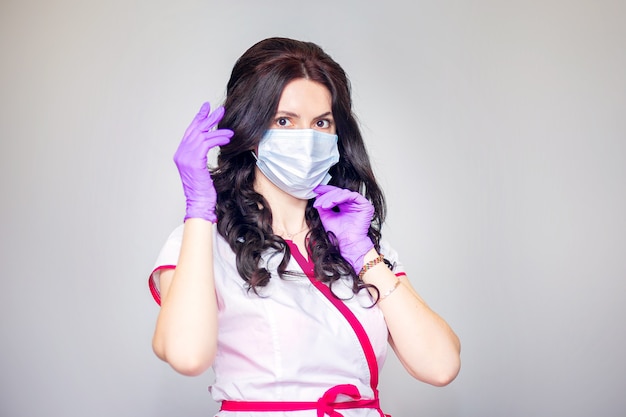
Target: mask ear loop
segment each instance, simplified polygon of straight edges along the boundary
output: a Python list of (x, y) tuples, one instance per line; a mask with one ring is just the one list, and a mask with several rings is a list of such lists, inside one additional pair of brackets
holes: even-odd
[(255, 150), (250, 150), (251, 154), (252, 154), (256, 161), (258, 161), (258, 158), (254, 151)]

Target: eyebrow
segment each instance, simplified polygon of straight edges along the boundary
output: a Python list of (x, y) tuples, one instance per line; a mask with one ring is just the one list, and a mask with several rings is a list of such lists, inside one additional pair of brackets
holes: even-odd
[[(276, 112), (277, 117), (278, 115), (282, 115), (297, 118), (301, 117), (296, 113), (295, 113), (288, 111), (280, 110)], [(332, 117), (332, 112), (329, 111), (315, 117), (314, 119), (318, 119), (330, 116)]]
[(331, 118), (332, 116), (332, 112), (329, 111), (329, 112), (324, 113), (316, 117), (315, 119), (318, 119), (330, 116)]
[(282, 115), (292, 117), (299, 118), (299, 115), (295, 113), (292, 112), (279, 110), (280, 111), (277, 111), (276, 115)]

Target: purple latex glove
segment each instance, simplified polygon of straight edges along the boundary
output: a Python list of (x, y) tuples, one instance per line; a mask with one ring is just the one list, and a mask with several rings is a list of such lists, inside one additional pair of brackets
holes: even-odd
[(186, 212), (185, 221), (190, 218), (200, 218), (215, 223), (217, 219), (215, 209), (217, 194), (207, 166), (208, 162), (207, 154), (211, 148), (229, 143), (230, 139), (234, 134), (233, 130), (225, 129), (212, 130), (224, 116), (224, 107), (219, 107), (210, 113), (210, 105), (207, 101), (202, 106), (197, 114), (187, 129), (181, 142), (174, 156), (174, 161), (179, 171), (186, 199)]
[[(313, 206), (317, 209), (324, 228), (327, 232), (331, 232), (337, 237), (341, 254), (345, 260), (349, 262), (358, 275), (364, 263), (364, 256), (375, 246), (367, 234), (374, 214), (374, 207), (366, 198), (359, 193), (329, 185), (321, 185), (313, 189), (317, 196)], [(334, 206), (338, 208), (338, 212), (333, 210)]]

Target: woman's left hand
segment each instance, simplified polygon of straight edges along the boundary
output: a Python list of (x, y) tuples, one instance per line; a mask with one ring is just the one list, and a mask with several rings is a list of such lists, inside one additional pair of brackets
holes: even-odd
[(337, 238), (341, 254), (351, 265), (358, 274), (363, 266), (365, 254), (375, 246), (369, 237), (368, 233), (374, 213), (374, 206), (363, 196), (357, 192), (328, 185), (321, 185), (313, 189), (317, 196), (313, 205), (317, 210), (326, 232), (332, 232)]

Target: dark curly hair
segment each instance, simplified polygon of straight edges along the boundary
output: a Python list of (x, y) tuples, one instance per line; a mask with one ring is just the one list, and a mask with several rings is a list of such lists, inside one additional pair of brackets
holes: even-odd
[[(225, 114), (218, 127), (232, 129), (235, 133), (229, 144), (221, 147), (216, 167), (211, 170), (217, 194), (218, 231), (229, 244), (236, 255), (236, 269), (252, 290), (267, 285), (271, 277), (270, 271), (260, 265), (261, 255), (268, 250), (283, 255), (277, 271), (280, 277), (291, 273), (286, 269), (291, 253), (285, 241), (272, 230), (272, 212), (264, 197), (253, 189), (256, 161), (251, 151), (255, 149), (275, 115), (283, 89), (292, 80), (303, 78), (323, 84), (331, 92), (333, 117), (336, 124), (340, 161), (329, 170), (332, 177), (330, 184), (362, 193), (374, 206), (375, 212), (369, 231), (369, 236), (378, 250), (386, 208), (383, 193), (376, 181), (356, 118), (352, 111), (351, 89), (349, 81), (343, 69), (315, 43), (275, 37), (260, 41), (247, 50), (234, 65), (227, 87), (225, 103)], [(342, 258), (334, 235), (326, 232), (311, 199), (306, 207), (305, 218), (310, 230), (307, 236), (307, 248), (314, 263), (316, 278), (330, 285), (346, 274), (353, 276), (353, 291), (358, 293), (365, 285), (358, 278), (351, 266)]]

